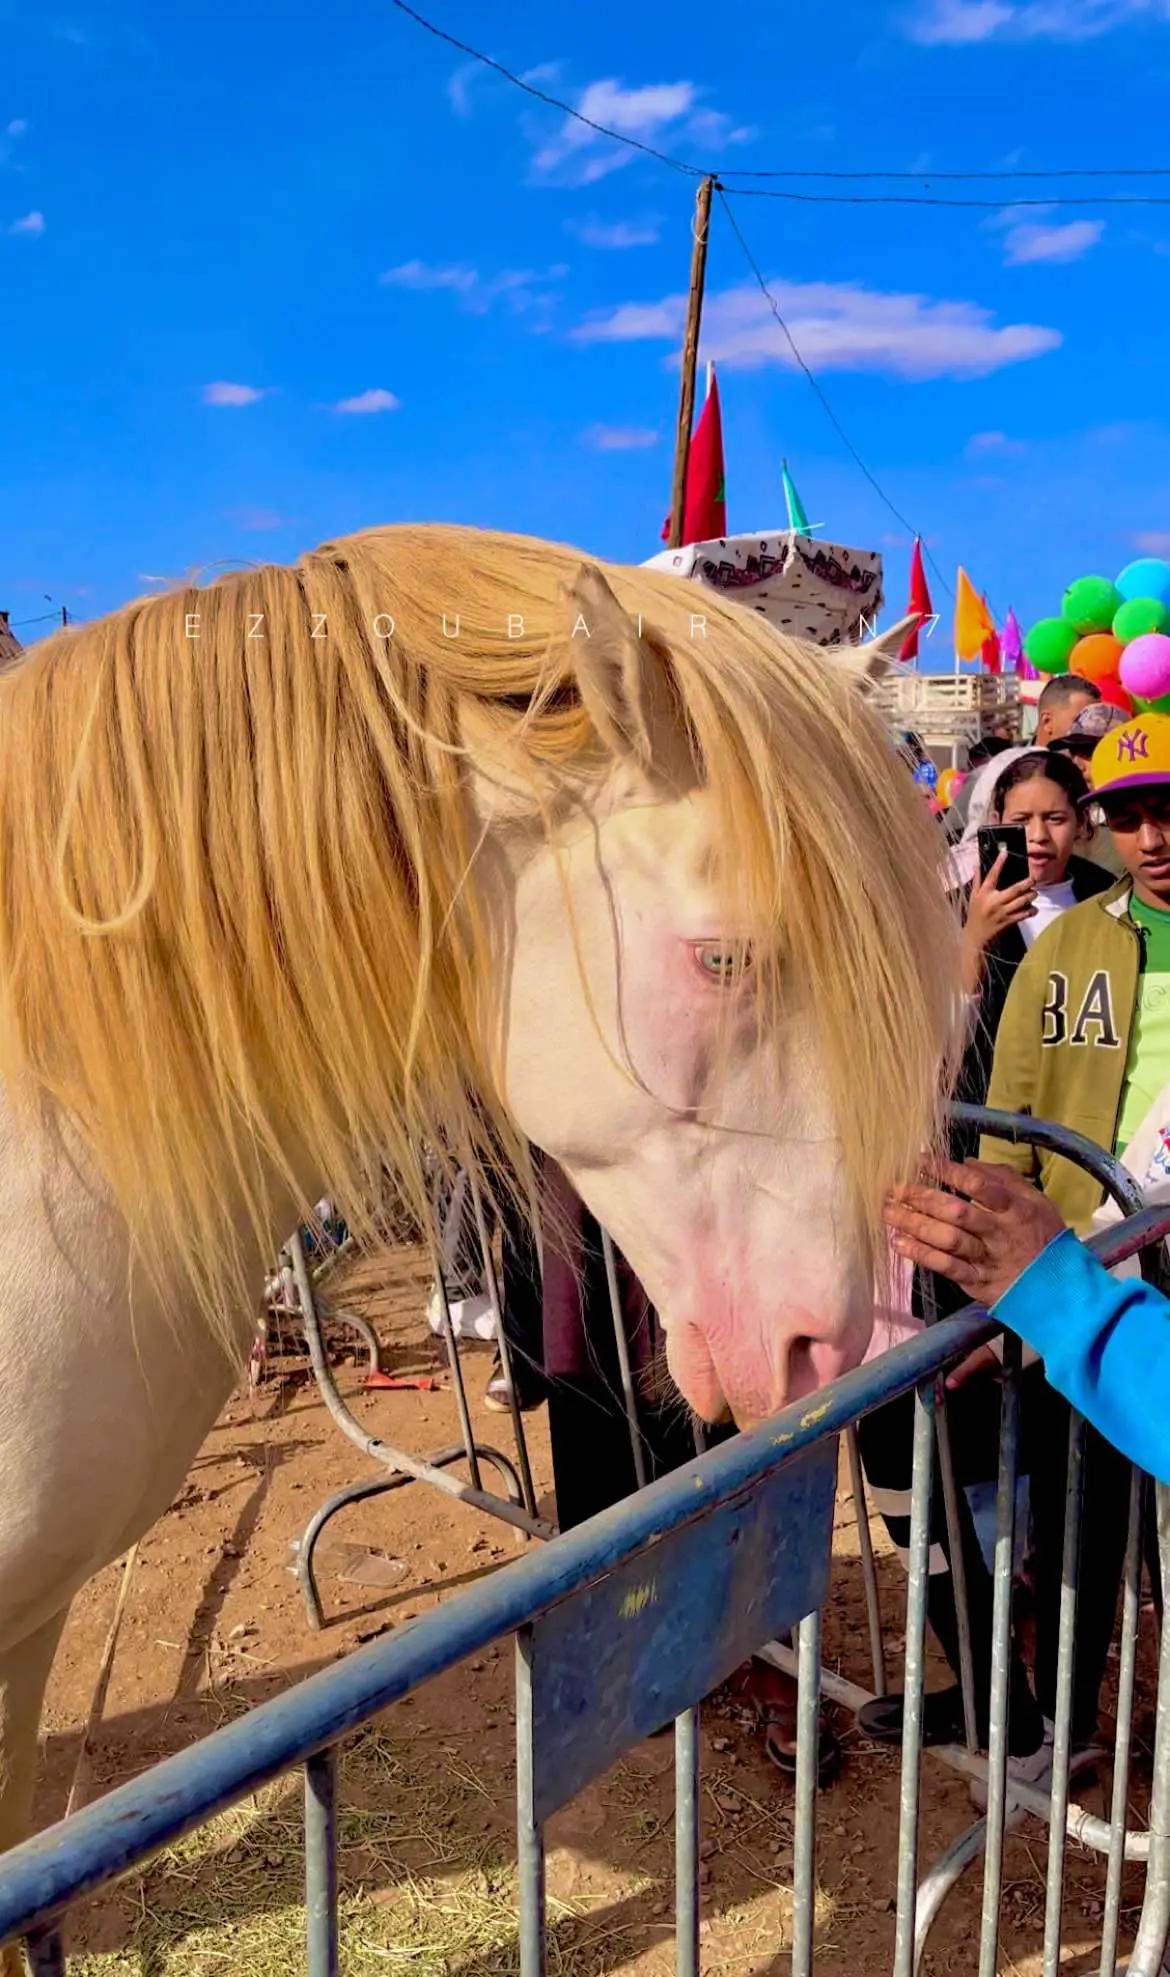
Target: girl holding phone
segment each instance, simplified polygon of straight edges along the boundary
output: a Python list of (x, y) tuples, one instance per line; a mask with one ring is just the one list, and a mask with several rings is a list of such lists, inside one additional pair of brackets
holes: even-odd
[[(1000, 772), (988, 807), (987, 826), (1021, 830), (1028, 874), (1010, 883), (1009, 851), (1001, 849), (964, 892), (964, 984), (973, 1004), (974, 1020), (954, 1096), (971, 1104), (986, 1103), (996, 1038), (1010, 986), (1038, 933), (1072, 905), (1111, 889), (1113, 876), (1076, 853), (1092, 836), (1084, 818), (1088, 787), (1079, 768), (1065, 755), (1036, 749), (1022, 753)], [(998, 1460), (999, 1396), (991, 1382), (968, 1377), (987, 1365), (979, 1354), (951, 1376), (950, 1429), (958, 1482), (959, 1527), (965, 1566), (980, 1736), (987, 1738), (993, 1581), (979, 1544), (966, 1489), (994, 1479)], [(896, 1401), (866, 1417), (859, 1430), (863, 1465), (896, 1548), (908, 1545), (913, 1418), (913, 1401)], [(1041, 1783), (1052, 1763), (1044, 1716), (1018, 1652), (1010, 1661), (1009, 1749), (1012, 1774)], [(931, 1537), (946, 1553), (947, 1569), (932, 1569), (928, 1582), (928, 1617), (956, 1679), (959, 1671), (959, 1628), (950, 1574), (947, 1534), (941, 1524)], [(967, 1303), (967, 1293), (944, 1278), (916, 1269), (911, 1301), (915, 1316), (945, 1316)], [(961, 1739), (964, 1729), (957, 1685), (924, 1697), (924, 1736), (927, 1743)], [(1067, 1414), (1052, 1428), (1052, 1407), (1061, 1405), (1037, 1369), (1030, 1374), (1029, 1433), (1056, 1450), (1067, 1437)], [(858, 1715), (861, 1728), (878, 1742), (901, 1740), (903, 1697), (897, 1693), (868, 1703)], [(1059, 1610), (1060, 1524), (1054, 1553), (1050, 1537), (1038, 1566), (1044, 1639), (1055, 1638), (1048, 1623)], [(1054, 1476), (1063, 1518), (1063, 1472), (1045, 1457), (1038, 1468), (1030, 1440), (1027, 1459), (1035, 1496), (1048, 1506)], [(961, 1161), (976, 1154), (979, 1134), (953, 1126), (949, 1135), (951, 1159)], [(1095, 1692), (1091, 1667), (1084, 1683), (1090, 1701)], [(1051, 1604), (1055, 1556), (1056, 1605)]]
[[(1005, 887), (1000, 883), (1008, 857), (1001, 852), (988, 871), (971, 885), (965, 900), (963, 955), (964, 989), (979, 1001), (955, 1096), (969, 1103), (981, 1104), (986, 1100), (996, 1035), (1009, 988), (1019, 966), (1038, 934), (1067, 908), (1108, 889), (1114, 881), (1105, 869), (1078, 855), (1077, 848), (1092, 841), (1083, 807), (1089, 789), (1079, 768), (1064, 754), (1035, 749), (1016, 758), (998, 778), (990, 804), (989, 824), (1023, 829), (1029, 876)], [(977, 1151), (973, 1145), (953, 1154), (957, 1159)]]

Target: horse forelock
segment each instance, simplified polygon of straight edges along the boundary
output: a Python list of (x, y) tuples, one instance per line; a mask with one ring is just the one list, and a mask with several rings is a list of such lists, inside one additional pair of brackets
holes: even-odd
[[(416, 1212), (426, 1215), (425, 1143), (488, 1164), (500, 1150), (521, 1171), (524, 1155), (503, 1111), (489, 1003), (499, 933), (475, 885), (466, 737), (472, 718), (495, 728), (531, 785), (534, 831), (560, 779), (612, 773), (574, 687), (574, 639), (591, 632), (564, 620), (564, 595), (581, 555), (554, 545), (460, 528), (391, 527), (328, 543), (290, 568), (266, 566), (144, 600), (46, 642), (0, 685), (0, 1069), (13, 1093), (49, 1095), (82, 1129), (152, 1271), (189, 1289), (226, 1343), (254, 1292), (233, 1227), (243, 1218), (268, 1243), (276, 1192), (311, 1201), (324, 1180), (359, 1224), (387, 1165)], [(810, 995), (859, 1193), (871, 1213), (884, 1180), (907, 1169), (931, 1128), (937, 1068), (954, 1015), (953, 942), (925, 810), (845, 678), (744, 611), (659, 572), (612, 568), (606, 575), (668, 669), (676, 705), (715, 807), (730, 906), (755, 928), (775, 930), (757, 992), (778, 999), (794, 973)]]

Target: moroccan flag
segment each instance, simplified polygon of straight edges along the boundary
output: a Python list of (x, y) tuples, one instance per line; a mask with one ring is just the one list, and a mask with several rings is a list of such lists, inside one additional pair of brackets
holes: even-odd
[[(693, 433), (688, 456), (682, 536), (682, 545), (726, 537), (725, 478), (720, 405), (713, 363), (708, 368), (708, 390), (701, 415)], [(669, 541), (671, 520), (668, 514), (662, 530), (662, 540)]]
[[(933, 616), (933, 607), (923, 567), (921, 539), (916, 537), (913, 549), (910, 576), (910, 586), (907, 615), (928, 619)], [(918, 641), (922, 627), (920, 622), (908, 635), (899, 654), (900, 661), (906, 662), (918, 659), (919, 649)]]
[(975, 590), (965, 570), (960, 566), (958, 572), (954, 622), (954, 649), (960, 660), (973, 660), (982, 658), (984, 646), (995, 629), (985, 602)]

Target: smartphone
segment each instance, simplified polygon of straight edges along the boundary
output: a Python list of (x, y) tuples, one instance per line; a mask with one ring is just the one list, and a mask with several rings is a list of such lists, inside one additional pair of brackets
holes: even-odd
[(997, 889), (1006, 889), (1029, 880), (1031, 872), (1028, 856), (1026, 828), (1022, 825), (992, 825), (979, 828), (978, 837), (981, 880), (985, 880), (1002, 851), (1008, 854), (997, 881)]

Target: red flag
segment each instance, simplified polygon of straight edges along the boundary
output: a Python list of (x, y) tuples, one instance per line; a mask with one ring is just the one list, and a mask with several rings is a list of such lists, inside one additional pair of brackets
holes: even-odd
[(1002, 670), (1002, 651), (1000, 638), (994, 627), (985, 595), (981, 598), (984, 610), (987, 614), (991, 628), (981, 647), (980, 654), (981, 663), (987, 672), (998, 675)]
[[(929, 619), (933, 614), (933, 608), (924, 570), (920, 538), (915, 538), (910, 575), (910, 590), (907, 615), (921, 614), (922, 619)], [(900, 661), (905, 662), (917, 659), (919, 634), (922, 628), (921, 622), (908, 635), (899, 654)]]
[[(717, 384), (712, 365), (709, 376), (709, 387), (700, 418), (692, 436), (688, 457), (682, 537), (682, 545), (725, 537), (727, 532), (725, 498), (724, 463), (720, 408)], [(662, 540), (669, 541), (670, 519), (669, 514), (662, 528)]]

